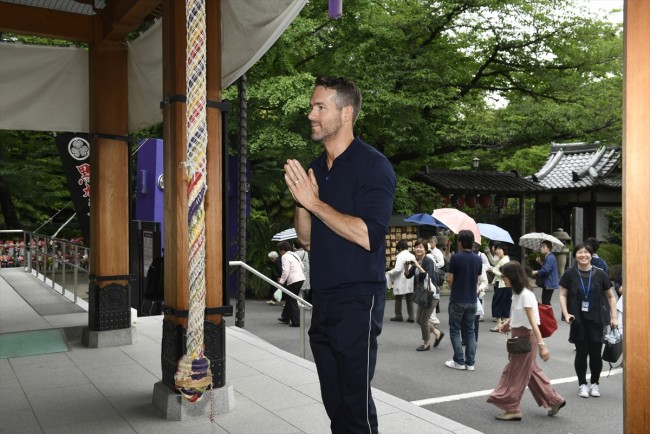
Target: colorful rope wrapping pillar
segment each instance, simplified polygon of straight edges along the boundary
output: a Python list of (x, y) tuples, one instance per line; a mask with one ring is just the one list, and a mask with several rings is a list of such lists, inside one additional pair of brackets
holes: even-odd
[(188, 263), (189, 309), (187, 331), (187, 347), (186, 352), (179, 361), (174, 378), (176, 386), (185, 399), (191, 402), (199, 401), (207, 389), (211, 387), (212, 377), (209, 360), (204, 355), (204, 318), (206, 291), (205, 268), (205, 222), (204, 199), (207, 188), (206, 175), (207, 128), (206, 115), (206, 41), (205, 0), (186, 0), (186, 28), (187, 32), (186, 57), (186, 79), (187, 95), (186, 112), (187, 152), (185, 166), (187, 171), (188, 223)]

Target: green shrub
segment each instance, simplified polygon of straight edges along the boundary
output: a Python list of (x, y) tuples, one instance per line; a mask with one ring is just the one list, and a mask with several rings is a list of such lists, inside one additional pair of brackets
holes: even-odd
[(539, 263), (537, 262), (537, 258), (541, 256), (542, 255), (538, 252), (530, 252), (526, 257), (526, 264), (524, 264), (524, 268), (526, 266), (532, 270), (539, 270), (541, 267)]
[(622, 263), (622, 248), (620, 245), (614, 244), (605, 243), (600, 245), (597, 253), (601, 258), (605, 260), (609, 267)]

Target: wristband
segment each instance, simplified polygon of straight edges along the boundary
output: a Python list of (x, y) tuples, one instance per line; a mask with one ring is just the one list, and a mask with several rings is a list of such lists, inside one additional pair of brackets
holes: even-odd
[(538, 342), (538, 346), (543, 347), (545, 346), (545, 343), (544, 342), (540, 342), (539, 344)]
[(302, 206), (299, 202), (294, 200), (294, 206), (298, 208), (303, 208), (304, 210), (304, 206)]

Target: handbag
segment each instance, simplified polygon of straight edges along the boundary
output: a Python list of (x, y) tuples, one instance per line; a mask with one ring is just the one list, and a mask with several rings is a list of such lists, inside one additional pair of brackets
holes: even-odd
[(611, 328), (610, 326), (610, 331), (604, 336), (605, 344), (604, 349), (602, 355), (602, 360), (610, 363), (610, 368), (612, 363), (616, 363), (622, 355), (623, 351), (623, 347), (622, 336), (618, 328)]
[(528, 338), (523, 336), (518, 336), (516, 337), (512, 337), (507, 339), (507, 349), (508, 353), (515, 354), (523, 354), (531, 352), (531, 346), (530, 342)]
[(434, 296), (432, 291), (428, 289), (429, 279), (426, 275), (427, 287), (423, 285), (417, 285), (417, 287), (413, 294), (412, 299), (413, 303), (418, 305), (425, 309), (431, 308), (432, 303)]
[(558, 327), (557, 322), (554, 315), (552, 307), (549, 305), (542, 304), (538, 302), (538, 309), (539, 313), (540, 321), (539, 329), (543, 338), (550, 337)]

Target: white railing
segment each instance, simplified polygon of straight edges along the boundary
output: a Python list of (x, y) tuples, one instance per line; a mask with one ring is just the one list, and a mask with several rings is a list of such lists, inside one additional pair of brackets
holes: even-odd
[[(71, 294), (75, 303), (81, 298), (87, 301), (90, 248), (69, 241), (22, 230), (0, 230), (0, 237), (5, 239), (0, 245), (0, 254), (3, 258), (0, 266), (22, 267), (46, 283), (49, 278), (52, 289), (60, 289), (61, 294), (65, 296), (67, 291)], [(78, 290), (81, 284), (82, 291)]]
[(229, 266), (238, 266), (245, 269), (274, 287), (281, 290), (286, 295), (295, 299), (298, 304), (300, 312), (300, 356), (305, 359), (305, 347), (306, 343), (305, 334), (305, 309), (311, 309), (312, 305), (301, 297), (292, 293), (281, 285), (269, 278), (265, 275), (241, 261), (230, 261)]

